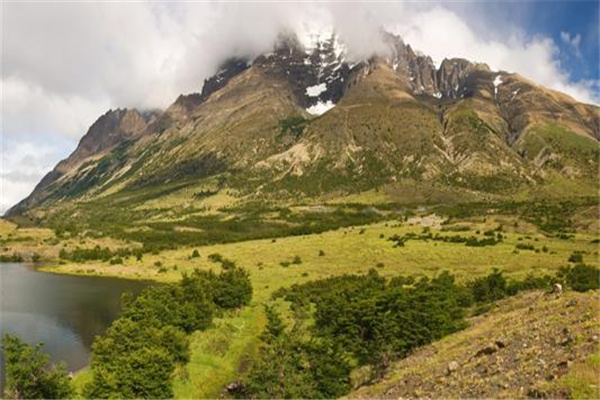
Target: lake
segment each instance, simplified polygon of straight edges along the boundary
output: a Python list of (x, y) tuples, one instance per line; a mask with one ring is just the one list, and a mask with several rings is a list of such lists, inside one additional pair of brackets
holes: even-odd
[[(62, 275), (39, 272), (32, 266), (16, 263), (0, 263), (0, 334), (13, 333), (28, 343), (45, 342), (42, 351), (50, 355), (52, 361), (64, 361), (69, 371), (76, 371), (89, 363), (90, 348), (95, 336), (103, 333), (113, 320), (117, 317), (121, 307), (121, 295), (126, 291), (138, 293), (149, 284), (145, 282), (113, 278)], [(4, 378), (0, 353), (0, 390)]]

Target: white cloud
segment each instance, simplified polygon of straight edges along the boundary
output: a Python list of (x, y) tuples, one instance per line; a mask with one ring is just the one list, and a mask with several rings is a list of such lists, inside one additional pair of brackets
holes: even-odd
[(442, 7), (437, 6), (429, 10), (421, 11), (404, 18), (401, 22), (394, 25), (392, 29), (403, 37), (405, 41), (424, 53), (430, 55), (438, 64), (444, 58), (459, 57), (486, 63), (494, 70), (504, 70), (518, 73), (540, 84), (566, 93), (581, 101), (592, 103), (598, 101), (597, 95), (586, 82), (571, 82), (569, 74), (561, 68), (559, 57), (559, 49), (551, 38), (541, 36), (527, 37), (517, 29), (505, 32), (501, 40), (484, 40), (462, 19), (456, 14)]
[(580, 47), (581, 41), (581, 35), (579, 34), (572, 35), (568, 32), (561, 31), (560, 35), (563, 42), (572, 48), (572, 50), (577, 57), (581, 59), (582, 55)]
[(57, 159), (65, 156), (65, 145), (60, 140), (53, 143), (41, 143), (33, 141), (23, 141), (3, 140), (2, 145), (2, 153), (0, 157), (0, 215), (17, 202), (27, 196), (44, 175), (52, 169)]

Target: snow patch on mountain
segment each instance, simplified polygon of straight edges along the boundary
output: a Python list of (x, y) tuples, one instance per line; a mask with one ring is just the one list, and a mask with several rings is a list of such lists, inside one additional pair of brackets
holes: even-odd
[(318, 102), (314, 105), (307, 108), (306, 110), (309, 114), (318, 116), (323, 114), (334, 107), (335, 107), (335, 104), (330, 100), (329, 100), (325, 102), (320, 101)]
[(494, 93), (495, 97), (497, 96), (498, 88), (498, 86), (502, 84), (503, 82), (501, 76), (502, 75), (497, 75), (494, 80), (493, 82), (494, 86)]
[(318, 97), (319, 95), (327, 90), (327, 86), (326, 83), (322, 83), (317, 85), (311, 86), (306, 88), (306, 95), (310, 97)]

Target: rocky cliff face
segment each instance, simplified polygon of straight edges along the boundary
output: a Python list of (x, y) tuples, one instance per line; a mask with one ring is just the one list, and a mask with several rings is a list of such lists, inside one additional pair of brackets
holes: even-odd
[(135, 109), (117, 109), (108, 111), (94, 122), (80, 141), (74, 152), (67, 158), (58, 163), (55, 168), (43, 177), (30, 196), (9, 210), (8, 214), (17, 213), (42, 201), (51, 193), (51, 188), (64, 176), (76, 170), (85, 162), (97, 157), (123, 143), (137, 139), (147, 126), (155, 120), (158, 114), (157, 110), (142, 113)]

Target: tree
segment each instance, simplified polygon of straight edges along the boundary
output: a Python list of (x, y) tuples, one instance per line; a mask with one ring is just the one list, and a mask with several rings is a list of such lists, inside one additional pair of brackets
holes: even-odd
[(97, 338), (92, 347), (92, 356), (91, 367), (93, 374), (93, 380), (84, 387), (84, 396), (90, 398), (173, 398), (170, 379), (177, 362), (186, 362), (189, 358), (189, 347), (188, 340), (184, 332), (172, 326), (167, 326), (160, 328), (140, 322), (136, 322), (126, 317), (122, 317), (113, 322), (104, 336)]
[(218, 307), (229, 309), (238, 308), (249, 304), (252, 297), (252, 287), (248, 272), (241, 268), (233, 267), (219, 274), (216, 284), (213, 300)]
[(64, 364), (49, 364), (49, 357), (40, 351), (42, 344), (31, 346), (22, 341), (17, 336), (6, 334), (2, 340), (2, 347), (4, 354), (5, 364), (6, 384), (4, 396), (8, 398), (45, 399), (68, 399), (72, 394), (69, 377)]
[(568, 286), (576, 291), (583, 292), (600, 288), (600, 271), (593, 266), (580, 263), (575, 265), (574, 267), (562, 267), (559, 271), (559, 277), (564, 278)]

